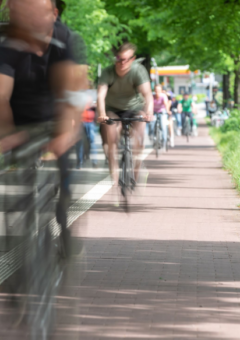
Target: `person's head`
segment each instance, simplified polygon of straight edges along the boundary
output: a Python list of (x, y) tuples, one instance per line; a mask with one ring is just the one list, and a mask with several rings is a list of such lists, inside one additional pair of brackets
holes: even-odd
[(155, 93), (157, 97), (160, 96), (163, 91), (162, 85), (158, 84), (156, 85), (155, 86)]
[(131, 43), (124, 43), (118, 50), (116, 55), (116, 59), (115, 64), (117, 74), (121, 75), (119, 76), (126, 74), (131, 68), (132, 63), (135, 59), (136, 58), (135, 55), (136, 49), (137, 49), (135, 45)]
[(27, 32), (30, 34), (37, 34), (45, 36), (50, 35), (52, 32), (54, 23), (57, 17), (58, 12), (56, 6), (56, 0), (10, 0), (8, 1), (10, 24), (11, 24), (18, 29)]
[(64, 1), (62, 0), (56, 0), (56, 6), (58, 10), (58, 14), (60, 18), (62, 14), (66, 7), (66, 5)]
[(184, 100), (188, 100), (189, 96), (189, 95), (186, 91), (183, 95)]

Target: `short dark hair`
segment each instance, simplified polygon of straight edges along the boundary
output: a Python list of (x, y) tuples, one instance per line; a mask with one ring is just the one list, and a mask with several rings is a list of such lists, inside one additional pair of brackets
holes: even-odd
[(56, 7), (56, 0), (50, 0), (54, 8)]
[(62, 0), (54, 0), (56, 4), (56, 8), (57, 6), (59, 16), (61, 17), (62, 14), (66, 7), (66, 3)]
[(136, 45), (133, 44), (129, 42), (127, 42), (123, 44), (118, 48), (117, 53), (118, 54), (124, 52), (128, 50), (132, 50), (134, 53), (138, 50), (137, 49)]

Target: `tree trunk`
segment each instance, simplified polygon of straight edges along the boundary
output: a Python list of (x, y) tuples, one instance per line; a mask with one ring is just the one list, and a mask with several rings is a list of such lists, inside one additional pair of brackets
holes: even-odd
[(227, 72), (227, 73), (223, 75), (223, 108), (227, 107), (229, 99), (230, 99), (230, 72)]
[(239, 108), (240, 86), (240, 60), (238, 55), (237, 59), (235, 56), (234, 61), (235, 66), (234, 69), (235, 78), (234, 81), (234, 107)]
[(238, 107), (239, 101), (239, 82), (240, 78), (239, 75), (239, 71), (240, 70), (236, 69), (234, 71), (235, 76), (234, 85), (234, 106), (237, 107)]

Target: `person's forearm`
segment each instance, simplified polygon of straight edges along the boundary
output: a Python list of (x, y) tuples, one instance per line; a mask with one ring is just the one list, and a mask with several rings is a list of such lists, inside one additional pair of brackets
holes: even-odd
[(153, 115), (153, 97), (151, 93), (150, 93), (146, 95), (145, 96), (145, 107), (144, 112), (145, 110), (146, 115), (150, 116)]
[(9, 101), (4, 99), (0, 99), (0, 137), (4, 136), (8, 134), (14, 130), (14, 124), (12, 110)]
[(97, 105), (97, 110), (100, 118), (101, 117), (105, 117), (106, 115), (105, 100), (103, 97), (99, 96), (98, 98)]
[(172, 101), (169, 101), (168, 104), (168, 112), (170, 112), (171, 108)]

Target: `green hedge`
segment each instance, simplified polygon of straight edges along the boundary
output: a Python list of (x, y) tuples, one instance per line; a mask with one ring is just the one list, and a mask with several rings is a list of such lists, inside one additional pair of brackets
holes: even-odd
[(225, 123), (222, 127), (218, 128), (210, 127), (210, 134), (216, 143), (217, 147), (221, 154), (223, 159), (224, 168), (228, 170), (232, 175), (233, 179), (236, 184), (238, 190), (240, 191), (240, 111), (236, 110), (233, 110), (230, 115), (229, 119), (225, 121)]

